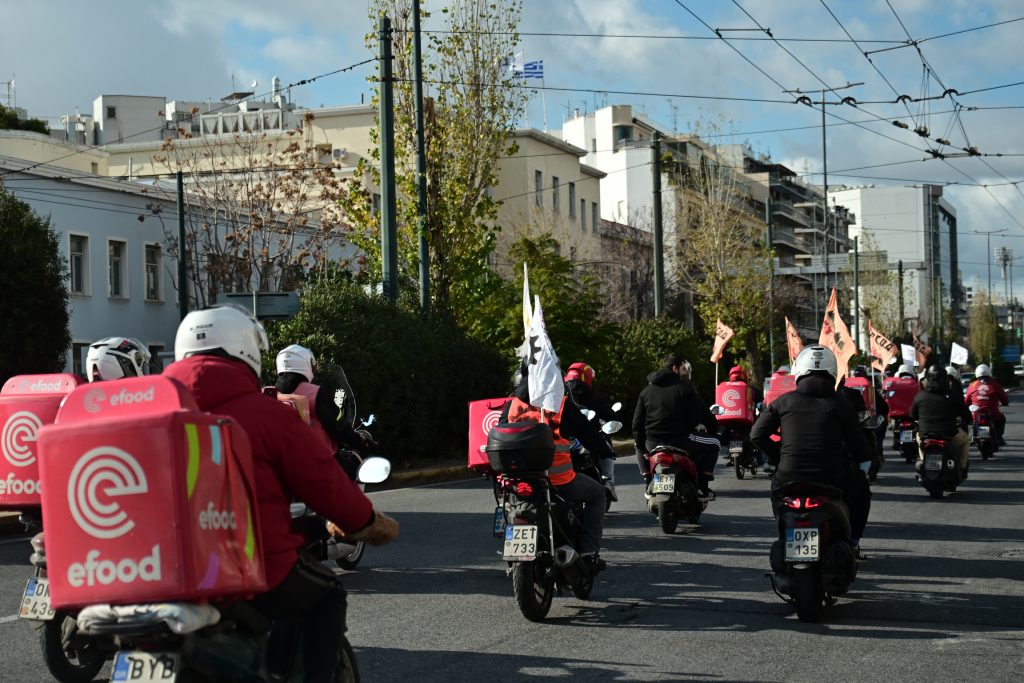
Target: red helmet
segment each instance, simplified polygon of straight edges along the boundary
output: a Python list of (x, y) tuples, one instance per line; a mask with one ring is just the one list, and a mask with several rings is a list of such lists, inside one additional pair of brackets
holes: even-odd
[(588, 386), (592, 386), (595, 375), (593, 368), (584, 362), (577, 362), (570, 365), (564, 377), (564, 381), (568, 382), (575, 379), (582, 379)]
[(734, 382), (739, 381), (747, 381), (748, 377), (747, 373), (743, 367), (739, 366), (735, 366), (730, 369), (729, 374), (729, 380)]

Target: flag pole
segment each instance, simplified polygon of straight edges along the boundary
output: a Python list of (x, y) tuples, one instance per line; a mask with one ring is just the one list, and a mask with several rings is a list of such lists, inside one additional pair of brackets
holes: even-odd
[(548, 131), (548, 124), (546, 102), (546, 96), (545, 81), (543, 77), (541, 79), (542, 110), (543, 112), (543, 128), (545, 133), (549, 132)]

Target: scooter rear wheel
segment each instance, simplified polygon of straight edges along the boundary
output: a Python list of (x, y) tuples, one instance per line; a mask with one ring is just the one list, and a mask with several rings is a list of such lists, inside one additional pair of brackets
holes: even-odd
[(675, 534), (679, 520), (676, 511), (671, 508), (669, 503), (660, 503), (657, 508), (657, 514), (662, 531), (666, 534)]
[(95, 641), (76, 639), (77, 626), (74, 622), (74, 617), (63, 611), (57, 611), (53, 619), (44, 623), (39, 632), (39, 640), (44, 662), (51, 675), (61, 683), (83, 683), (93, 680), (105, 663), (106, 658)]
[(741, 462), (741, 457), (737, 456), (737, 457), (733, 459), (733, 464), (735, 472), (737, 479), (742, 480), (744, 479), (745, 473), (743, 464)]
[(823, 595), (819, 585), (820, 581), (817, 569), (806, 569), (795, 573), (793, 587), (793, 597), (796, 604), (798, 617), (801, 622), (810, 623), (819, 623), (823, 607)]
[(513, 590), (518, 605), (524, 617), (531, 621), (540, 621), (544, 619), (550, 610), (554, 593), (554, 579), (544, 577), (542, 568), (536, 560), (531, 562), (517, 562), (513, 564), (512, 570)]

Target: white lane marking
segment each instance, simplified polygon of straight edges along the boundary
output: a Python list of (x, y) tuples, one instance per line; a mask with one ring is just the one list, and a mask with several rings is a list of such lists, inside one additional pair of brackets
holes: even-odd
[(0, 624), (8, 623), (16, 621), (19, 619), (19, 615), (13, 615), (9, 616), (0, 618)]

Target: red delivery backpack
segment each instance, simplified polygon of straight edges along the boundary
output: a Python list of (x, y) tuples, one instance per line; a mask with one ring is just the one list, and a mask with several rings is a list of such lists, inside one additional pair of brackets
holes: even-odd
[(5, 382), (0, 392), (0, 492), (0, 510), (17, 510), (38, 509), (41, 504), (37, 441), (40, 428), (54, 421), (61, 401), (83, 381), (72, 374), (51, 374), (47, 375), (24, 375), (12, 377)]
[(716, 404), (722, 408), (723, 412), (715, 417), (720, 422), (740, 422), (751, 426), (755, 419), (755, 413), (753, 401), (753, 395), (746, 382), (722, 382), (716, 388)]
[(510, 402), (511, 398), (506, 397), (490, 399), (478, 400), (469, 403), (469, 429), (468, 468), (484, 472), (491, 472), (491, 467), (486, 448), (490, 431), (498, 422), (506, 404)]
[(860, 392), (863, 398), (867, 412), (871, 415), (877, 414), (877, 408), (875, 404), (875, 393), (874, 388), (870, 379), (862, 377), (848, 377), (845, 381), (845, 386), (849, 389), (854, 389)]
[(255, 594), (266, 589), (255, 497), (255, 482), (248, 438), (240, 427), (229, 419), (201, 412), (186, 389), (175, 380), (160, 376), (144, 376), (81, 386), (66, 397), (54, 423), (40, 430), (39, 443), (43, 517), (46, 521), (47, 560), (53, 607), (64, 608), (100, 603), (125, 604), (214, 599)]
[(786, 375), (773, 375), (770, 379), (769, 387), (765, 392), (763, 404), (766, 406), (784, 394), (788, 393), (796, 389), (796, 377), (790, 373)]
[(889, 409), (889, 418), (909, 416), (910, 408), (914, 398), (920, 389), (920, 384), (916, 378), (906, 377), (888, 379), (885, 385), (885, 395)]

